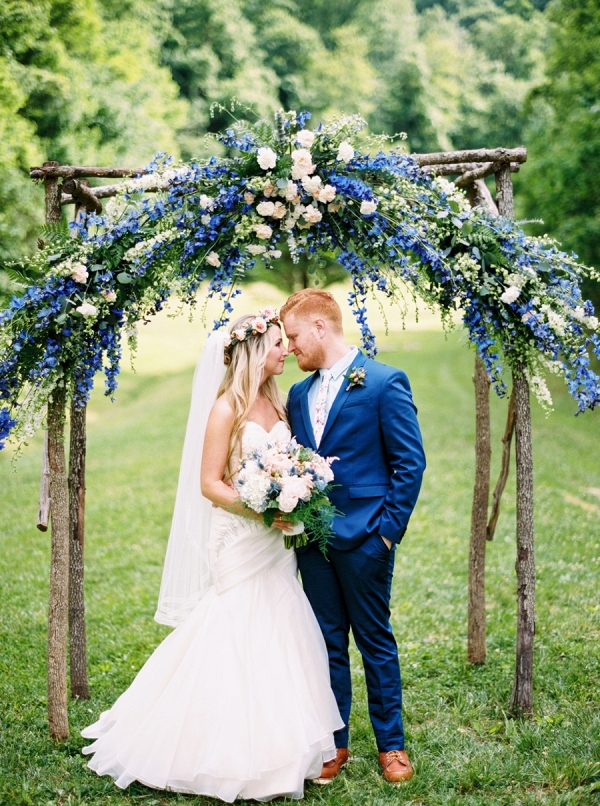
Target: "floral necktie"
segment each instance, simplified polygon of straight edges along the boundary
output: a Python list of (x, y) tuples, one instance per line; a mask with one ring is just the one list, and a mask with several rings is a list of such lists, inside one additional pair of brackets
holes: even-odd
[(322, 376), (321, 383), (316, 400), (314, 434), (316, 447), (319, 447), (323, 433), (327, 417), (326, 410), (327, 393), (332, 376), (329, 371), (325, 371)]

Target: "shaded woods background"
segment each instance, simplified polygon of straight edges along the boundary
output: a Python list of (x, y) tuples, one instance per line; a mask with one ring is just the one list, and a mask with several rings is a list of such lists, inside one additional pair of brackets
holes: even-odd
[[(596, 186), (600, 152), (600, 5), (594, 0), (324, 0), (2, 0), (0, 14), (0, 266), (33, 248), (43, 213), (42, 194), (28, 178), (28, 167), (48, 159), (83, 164), (144, 166), (159, 149), (187, 159), (204, 152), (204, 132), (221, 128), (228, 122), (222, 114), (209, 115), (211, 103), (236, 97), (264, 115), (280, 107), (311, 110), (317, 119), (339, 113), (363, 113), (374, 131), (406, 132), (411, 151), (526, 144), (531, 157), (517, 181), (518, 216), (544, 218), (545, 225), (530, 225), (533, 231), (552, 233), (589, 264), (600, 265), (600, 198)], [(0, 268), (0, 298), (9, 292), (10, 280)]]

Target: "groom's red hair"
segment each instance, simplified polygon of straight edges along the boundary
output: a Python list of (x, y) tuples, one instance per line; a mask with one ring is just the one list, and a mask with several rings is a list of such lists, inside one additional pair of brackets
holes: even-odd
[(337, 332), (342, 332), (342, 313), (339, 305), (331, 293), (322, 289), (307, 288), (296, 292), (290, 296), (280, 310), (279, 316), (281, 320), (292, 313), (296, 316), (319, 316), (327, 320)]

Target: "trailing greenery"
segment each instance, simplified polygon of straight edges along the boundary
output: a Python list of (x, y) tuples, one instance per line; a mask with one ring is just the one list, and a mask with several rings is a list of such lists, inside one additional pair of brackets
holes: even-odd
[[(571, 398), (561, 384), (551, 381), (556, 411), (547, 419), (539, 409), (533, 409), (536, 511), (537, 616), (534, 673), (534, 718), (514, 721), (506, 716), (514, 672), (516, 599), (514, 477), (512, 466), (494, 542), (487, 544), (488, 660), (481, 668), (466, 665), (467, 564), (473, 471), (473, 427), (472, 354), (464, 349), (464, 335), (408, 331), (384, 342), (384, 360), (408, 372), (419, 413), (428, 460), (422, 494), (396, 559), (391, 613), (402, 665), (407, 749), (417, 771), (414, 780), (404, 787), (389, 786), (381, 779), (368, 714), (360, 655), (353, 649), (352, 666), (355, 697), (351, 721), (351, 751), (355, 759), (333, 785), (306, 788), (306, 806), (516, 806), (593, 806), (600, 795), (600, 644), (600, 609), (596, 595), (600, 547), (598, 529), (600, 466), (596, 448), (600, 411), (573, 418)], [(36, 437), (13, 474), (9, 456), (0, 453), (0, 507), (3, 513), (0, 564), (0, 803), (7, 806), (171, 806), (214, 806), (214, 801), (147, 789), (134, 783), (125, 793), (87, 769), (80, 751), (86, 742), (77, 735), (120, 695), (167, 631), (153, 620), (174, 499), (192, 381), (192, 368), (174, 375), (123, 375), (117, 405), (95, 393), (89, 406), (88, 431), (86, 531), (86, 594), (91, 700), (70, 702), (71, 740), (54, 746), (47, 733), (45, 654), (50, 538), (35, 529), (42, 440)], [(493, 476), (498, 472), (506, 402), (492, 397)], [(301, 378), (291, 356), (282, 377), (286, 387)]]

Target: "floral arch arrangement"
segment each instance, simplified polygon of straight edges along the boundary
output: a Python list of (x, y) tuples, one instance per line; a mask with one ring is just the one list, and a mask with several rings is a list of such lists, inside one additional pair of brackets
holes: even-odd
[[(358, 116), (343, 118), (313, 130), (306, 128), (309, 114), (278, 113), (275, 124), (237, 125), (218, 138), (238, 156), (179, 165), (161, 156), (152, 163), (148, 175), (126, 182), (103, 216), (87, 216), (76, 226), (79, 238), (57, 230), (43, 249), (24, 263), (20, 272), (23, 288), (0, 315), (0, 449), (9, 435), (22, 442), (42, 423), (46, 404), (57, 387), (63, 387), (76, 405), (86, 405), (96, 374), (104, 367), (107, 395), (117, 388), (122, 337), (135, 323), (157, 313), (172, 294), (193, 306), (201, 283), (209, 277), (208, 296), (222, 298), (223, 314), (214, 326), (225, 324), (240, 280), (260, 259), (270, 266), (285, 240), (294, 261), (304, 252), (318, 263), (324, 254), (333, 255), (353, 280), (349, 300), (361, 329), (363, 344), (369, 354), (377, 352), (367, 321), (366, 298), (372, 290), (398, 301), (403, 287), (429, 305), (439, 308), (446, 322), (457, 309), (498, 393), (504, 393), (503, 367), (525, 371), (542, 404), (550, 398), (542, 375), (548, 371), (562, 375), (581, 412), (600, 403), (600, 377), (589, 367), (592, 353), (600, 357), (598, 322), (591, 303), (583, 300), (580, 289), (583, 276), (596, 275), (547, 239), (529, 237), (511, 221), (470, 205), (464, 193), (445, 179), (429, 177), (402, 149), (383, 150), (385, 138), (360, 136), (365, 122)], [(151, 200), (143, 193), (149, 186), (160, 191)]]

